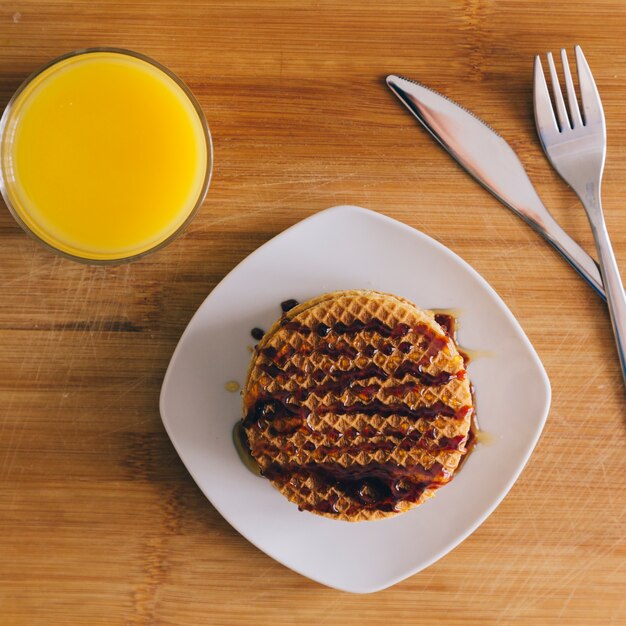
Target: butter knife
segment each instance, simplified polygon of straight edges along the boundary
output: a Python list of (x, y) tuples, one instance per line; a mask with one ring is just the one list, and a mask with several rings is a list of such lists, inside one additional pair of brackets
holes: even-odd
[(471, 175), (500, 201), (523, 219), (555, 248), (602, 298), (606, 299), (599, 267), (595, 260), (582, 249), (559, 225), (542, 202), (518, 157), (509, 144), (495, 131), (476, 116), (446, 97), (427, 87), (395, 75), (389, 75), (386, 80), (388, 86), (441, 146)]

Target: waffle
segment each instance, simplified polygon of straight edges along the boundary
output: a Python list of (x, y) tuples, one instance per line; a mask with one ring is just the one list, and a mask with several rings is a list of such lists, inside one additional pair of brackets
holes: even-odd
[(300, 509), (336, 519), (360, 521), (390, 517), (421, 504), (451, 478), (465, 452), (474, 408), (464, 361), (448, 332), (435, 321), (434, 315), (397, 296), (373, 291), (356, 290), (326, 294), (303, 303), (283, 315), (267, 332), (255, 350), (245, 383), (243, 428), (253, 457), (264, 476)]

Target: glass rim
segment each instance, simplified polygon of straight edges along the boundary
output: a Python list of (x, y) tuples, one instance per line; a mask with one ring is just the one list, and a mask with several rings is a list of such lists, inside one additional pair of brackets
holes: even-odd
[(182, 79), (166, 66), (146, 55), (129, 49), (105, 46), (100, 46), (74, 50), (52, 59), (27, 76), (16, 90), (7, 104), (0, 119), (0, 149), (3, 144), (6, 127), (17, 100), (31, 82), (48, 69), (61, 62), (74, 57), (102, 52), (113, 53), (131, 57), (147, 63), (159, 70), (174, 81), (191, 103), (202, 127), (207, 153), (207, 160), (203, 183), (194, 205), (185, 219), (175, 230), (163, 240), (141, 252), (117, 258), (105, 259), (95, 259), (66, 252), (46, 241), (32, 230), (22, 219), (10, 199), (4, 175), (4, 159), (0, 158), (0, 192), (9, 211), (20, 227), (30, 236), (49, 250), (71, 260), (90, 265), (116, 265), (135, 261), (164, 247), (180, 236), (194, 218), (206, 198), (212, 177), (213, 165), (213, 146), (211, 132), (202, 108), (192, 92)]

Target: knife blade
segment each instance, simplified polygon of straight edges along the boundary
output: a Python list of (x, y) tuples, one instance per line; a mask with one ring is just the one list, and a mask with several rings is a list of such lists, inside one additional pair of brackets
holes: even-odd
[(423, 85), (395, 75), (389, 75), (385, 81), (392, 91), (443, 148), (472, 176), (501, 202), (523, 219), (558, 251), (602, 298), (606, 299), (599, 267), (595, 260), (580, 247), (560, 226), (542, 202), (517, 155), (511, 147), (497, 132), (475, 115), (448, 98)]

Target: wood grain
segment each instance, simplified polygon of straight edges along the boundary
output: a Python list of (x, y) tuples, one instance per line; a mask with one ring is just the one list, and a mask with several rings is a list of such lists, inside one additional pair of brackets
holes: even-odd
[[(334, 3), (326, 1), (85, 1), (17, 0), (0, 2), (0, 104), (5, 104), (25, 75), (68, 49), (112, 44), (142, 51), (169, 66), (191, 86), (206, 112), (215, 142), (215, 176), (205, 205), (185, 235), (165, 249), (134, 264), (112, 268), (83, 267), (50, 254), (22, 233), (4, 207), (0, 209), (0, 622), (4, 624), (310, 624), (575, 625), (626, 624), (624, 531), (626, 450), (624, 433), (625, 397), (605, 308), (565, 263), (528, 228), (465, 175), (409, 117), (381, 82), (388, 72), (406, 74), (450, 95), (494, 125), (516, 147), (542, 197), (566, 229), (590, 250), (592, 241), (583, 210), (541, 156), (531, 117), (531, 68), (534, 53), (581, 43), (601, 91), (607, 118), (609, 145), (604, 191), (607, 220), (622, 270), (626, 274), (626, 4), (620, 0), (554, 2), (474, 0)], [(158, 392), (171, 353), (195, 309), (223, 276), (251, 251), (288, 226), (324, 208), (349, 202), (381, 211), (435, 237), (471, 263), (503, 297), (535, 345), (553, 384), (553, 404), (547, 426), (529, 465), (500, 507), (466, 542), (429, 569), (382, 593), (361, 597), (330, 590), (287, 570), (246, 542), (214, 510), (188, 476), (162, 428), (158, 412)]]

